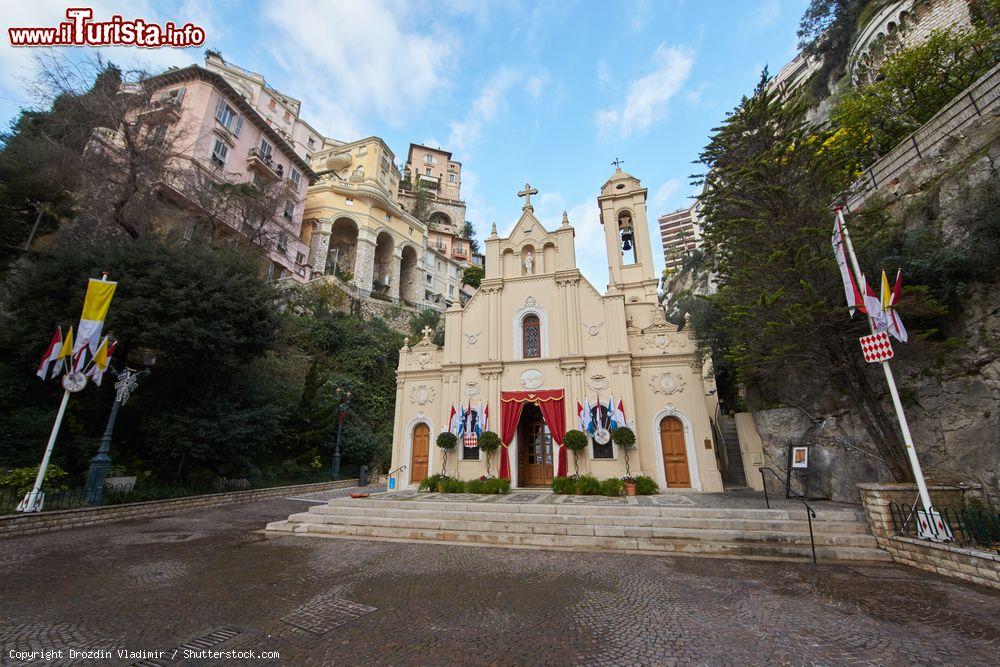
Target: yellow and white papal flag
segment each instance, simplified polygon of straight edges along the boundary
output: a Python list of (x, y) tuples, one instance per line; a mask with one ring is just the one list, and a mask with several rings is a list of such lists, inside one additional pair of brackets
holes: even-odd
[(90, 279), (77, 332), (77, 338), (73, 349), (75, 354), (84, 347), (88, 347), (92, 356), (96, 356), (100, 344), (104, 321), (117, 285), (116, 282), (104, 280)]

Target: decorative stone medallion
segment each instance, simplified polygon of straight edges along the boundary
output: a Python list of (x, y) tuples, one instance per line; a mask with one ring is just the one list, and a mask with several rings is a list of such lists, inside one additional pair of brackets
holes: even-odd
[(475, 396), (479, 394), (479, 387), (477, 381), (468, 381), (465, 385), (465, 392), (466, 396), (471, 397)]
[(640, 341), (640, 346), (642, 349), (657, 348), (665, 352), (669, 345), (669, 339), (667, 333), (650, 333), (644, 335)]
[(534, 306), (536, 305), (536, 301), (534, 297), (532, 296), (528, 296), (525, 301), (525, 305), (528, 306)]
[(587, 383), (590, 390), (597, 392), (604, 390), (608, 385), (606, 376), (598, 374), (599, 375), (594, 375), (587, 379)]
[(467, 345), (471, 347), (476, 345), (483, 331), (480, 332), (468, 334), (464, 334), (466, 339)]
[(651, 379), (649, 384), (655, 393), (660, 393), (666, 395), (682, 392), (685, 385), (684, 379), (678, 375), (666, 371), (655, 376)]
[(425, 405), (433, 402), (436, 396), (436, 388), (425, 385), (419, 385), (411, 388), (409, 396), (411, 404)]
[(599, 336), (601, 328), (604, 323), (603, 321), (593, 325), (581, 322), (583, 327), (590, 337), (594, 337)]
[(425, 351), (421, 352), (417, 355), (417, 361), (421, 368), (425, 368), (429, 364), (431, 360), (431, 356), (430, 352)]
[(529, 369), (522, 372), (520, 378), (520, 383), (523, 388), (531, 390), (532, 389), (536, 389), (542, 386), (544, 378), (543, 373), (536, 369)]

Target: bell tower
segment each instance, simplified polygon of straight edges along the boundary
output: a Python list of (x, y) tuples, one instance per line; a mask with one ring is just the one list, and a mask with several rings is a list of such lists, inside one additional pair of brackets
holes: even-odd
[(604, 229), (609, 268), (609, 291), (624, 293), (627, 303), (644, 302), (656, 303), (658, 279), (655, 273), (646, 210), (647, 191), (636, 178), (622, 171), (616, 159), (616, 171), (602, 187), (601, 194), (598, 198), (601, 223)]

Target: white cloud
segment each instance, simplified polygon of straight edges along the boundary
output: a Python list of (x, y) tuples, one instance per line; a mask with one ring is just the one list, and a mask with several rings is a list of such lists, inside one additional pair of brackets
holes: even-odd
[(780, 19), (782, 14), (779, 0), (764, 0), (753, 12), (747, 25), (752, 28), (758, 30), (772, 26)]
[[(5, 35), (0, 42), (0, 89), (5, 97), (13, 97), (26, 103), (33, 102), (25, 91), (27, 84), (37, 73), (38, 64), (35, 57), (43, 52), (60, 51), (73, 61), (98, 55), (126, 69), (143, 69), (155, 72), (171, 66), (184, 66), (195, 62), (201, 56), (201, 48), (180, 49), (170, 48), (146, 49), (137, 47), (115, 46), (82, 49), (74, 47), (56, 49), (14, 48)], [(206, 29), (209, 41), (212, 37), (211, 28), (214, 24), (210, 9), (202, 8), (195, 14), (188, 13), (197, 6), (189, 1), (179, 10), (171, 11), (143, 0), (111, 3), (100, 0), (83, 4), (93, 10), (95, 20), (106, 20), (117, 13), (127, 19), (142, 18), (149, 22), (164, 23), (169, 20), (182, 24), (189, 21)], [(66, 19), (67, 2), (51, 0), (34, 0), (30, 2), (5, 3), (4, 8), (4, 27), (54, 27)]]
[(661, 44), (654, 53), (652, 58), (654, 65), (652, 72), (630, 82), (623, 106), (597, 111), (596, 119), (599, 127), (605, 133), (616, 132), (623, 138), (634, 132), (641, 132), (666, 115), (669, 101), (681, 88), (688, 78), (693, 62), (693, 56), (684, 49)]
[(344, 139), (354, 138), (377, 117), (395, 125), (402, 125), (427, 100), (447, 84), (446, 69), (456, 48), (456, 39), (447, 33), (433, 34), (425, 30), (403, 24), (414, 15), (406, 12), (404, 5), (382, 0), (351, 2), (295, 0), (280, 0), (265, 4), (265, 19), (274, 31), (265, 41), (274, 58), (284, 66), (295, 88), (294, 95), (303, 97), (306, 120), (315, 123), (320, 131)]
[(503, 67), (487, 81), (472, 104), (468, 113), (464, 119), (452, 123), (448, 142), (449, 150), (460, 153), (466, 152), (478, 141), (485, 126), (495, 119), (505, 108), (508, 95), (518, 87), (522, 88), (532, 100), (538, 100), (548, 83), (548, 73), (526, 76), (519, 71), (508, 67)]
[(637, 31), (644, 27), (648, 21), (650, 6), (650, 0), (632, 0), (627, 9), (626, 15), (628, 24), (631, 30)]
[(682, 178), (674, 178), (666, 181), (656, 190), (647, 208), (648, 213), (650, 218), (656, 218), (664, 213), (668, 212), (665, 208), (683, 184)]

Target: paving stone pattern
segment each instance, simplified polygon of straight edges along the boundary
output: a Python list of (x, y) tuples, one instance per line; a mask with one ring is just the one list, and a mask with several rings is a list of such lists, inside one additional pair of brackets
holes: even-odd
[[(1000, 596), (996, 592), (898, 566), (853, 566), (512, 549), (298, 537), (269, 538), (255, 530), (309, 505), (301, 500), (273, 499), (245, 505), (194, 511), (179, 515), (6, 540), (0, 544), (0, 663), (12, 664), (8, 650), (98, 649), (163, 650), (209, 642), (212, 650), (277, 651), (281, 658), (249, 664), (545, 665), (681, 664), (995, 664), (1000, 642)], [(232, 664), (208, 660), (196, 664)]]

